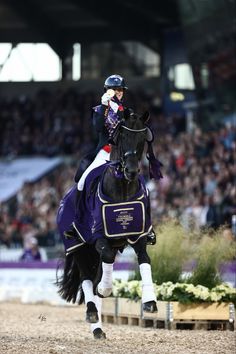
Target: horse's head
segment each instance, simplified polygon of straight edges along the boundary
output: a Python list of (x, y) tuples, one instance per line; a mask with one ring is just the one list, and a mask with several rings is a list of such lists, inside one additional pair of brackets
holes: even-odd
[(125, 114), (125, 119), (120, 123), (116, 138), (116, 146), (113, 152), (115, 151), (115, 157), (114, 152), (111, 156), (111, 159), (115, 158), (120, 161), (123, 173), (125, 178), (130, 181), (137, 179), (138, 174), (140, 170), (139, 167), (139, 162), (141, 159), (144, 147), (145, 142), (147, 139), (148, 129), (146, 123), (149, 117), (149, 113), (147, 112), (140, 116), (136, 114), (128, 112), (130, 113)]

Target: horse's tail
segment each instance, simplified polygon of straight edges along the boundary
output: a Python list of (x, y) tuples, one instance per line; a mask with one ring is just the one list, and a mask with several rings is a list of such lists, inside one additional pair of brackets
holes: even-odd
[[(76, 253), (72, 253), (67, 256), (65, 256), (64, 261), (64, 266), (63, 273), (59, 278), (58, 274), (59, 270), (60, 272), (61, 264), (58, 265), (57, 271), (57, 275), (56, 284), (59, 288), (58, 292), (61, 297), (68, 302), (70, 302), (75, 303), (77, 299), (77, 295), (80, 289), (81, 281), (80, 270), (78, 266), (77, 267), (76, 257)], [(80, 300), (81, 304), (83, 300), (83, 295), (81, 291), (82, 299), (81, 298)]]
[[(82, 280), (89, 279), (93, 281), (93, 283), (97, 283), (98, 275), (101, 272), (99, 264), (100, 259), (99, 255), (94, 246), (86, 245), (80, 248), (76, 251), (66, 256), (64, 260), (64, 267), (62, 276), (57, 278), (56, 284), (59, 288), (58, 292), (61, 297), (68, 302), (76, 303), (78, 292), (80, 292), (80, 296), (78, 301), (80, 305), (84, 300), (84, 296), (82, 288)], [(57, 274), (61, 268), (59, 264)]]

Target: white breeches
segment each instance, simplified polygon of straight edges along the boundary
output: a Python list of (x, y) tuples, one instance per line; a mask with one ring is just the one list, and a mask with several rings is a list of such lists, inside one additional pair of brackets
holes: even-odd
[(110, 153), (106, 152), (105, 150), (101, 149), (98, 153), (93, 161), (84, 172), (81, 177), (77, 185), (77, 189), (80, 191), (82, 191), (84, 187), (85, 180), (87, 176), (89, 173), (90, 172), (97, 167), (102, 165), (106, 163), (110, 158)]

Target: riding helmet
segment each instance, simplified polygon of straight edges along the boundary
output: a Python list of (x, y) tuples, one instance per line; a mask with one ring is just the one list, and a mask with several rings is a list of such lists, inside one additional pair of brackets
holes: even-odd
[(110, 75), (112, 76), (107, 77), (106, 81), (105, 79), (104, 88), (105, 90), (109, 88), (113, 88), (120, 87), (124, 89), (128, 89), (128, 88), (125, 83), (124, 78), (119, 75)]

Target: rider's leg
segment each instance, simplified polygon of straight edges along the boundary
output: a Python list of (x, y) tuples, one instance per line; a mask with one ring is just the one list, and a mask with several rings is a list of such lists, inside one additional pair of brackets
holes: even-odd
[(91, 171), (97, 167), (102, 165), (106, 163), (110, 158), (110, 154), (104, 150), (102, 148), (98, 153), (93, 161), (84, 172), (78, 182), (77, 187), (78, 190), (81, 191), (83, 190), (85, 181), (87, 176)]
[(107, 297), (111, 294), (112, 290), (112, 283), (113, 265), (114, 263), (117, 250), (114, 249), (110, 247), (109, 242), (105, 238), (101, 238), (96, 241), (96, 246), (95, 244), (96, 249), (100, 255), (102, 263), (102, 277), (97, 287), (97, 292), (100, 297)]
[(146, 246), (147, 242), (146, 237), (142, 237), (138, 242), (132, 246), (137, 254), (140, 272), (142, 283), (142, 303), (144, 304), (148, 302), (156, 302), (156, 297), (153, 283), (151, 270), (150, 259), (148, 255), (146, 250)]
[[(78, 206), (82, 193), (84, 186), (85, 180), (87, 176), (93, 169), (106, 163), (106, 161), (110, 159), (110, 154), (104, 150), (102, 148), (98, 153), (93, 161), (84, 172), (81, 177), (77, 185), (77, 193), (75, 202), (76, 206)], [(77, 238), (77, 236), (78, 236), (73, 224), (66, 231), (66, 232), (65, 236), (69, 238)]]

